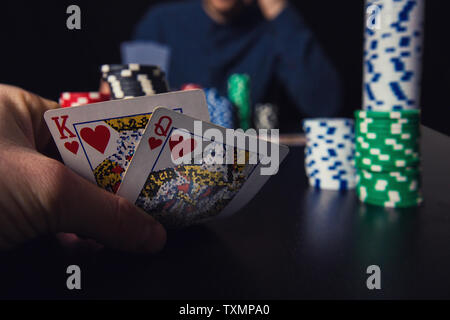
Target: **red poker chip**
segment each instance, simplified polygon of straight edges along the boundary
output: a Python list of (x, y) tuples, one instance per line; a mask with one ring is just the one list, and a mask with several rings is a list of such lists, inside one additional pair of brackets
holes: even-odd
[(60, 96), (59, 103), (63, 108), (77, 106), (94, 103), (106, 101), (110, 100), (110, 95), (102, 93), (96, 92), (63, 92)]
[(202, 89), (202, 86), (199, 85), (194, 83), (187, 83), (189, 84), (184, 84), (181, 86), (181, 90), (189, 90)]

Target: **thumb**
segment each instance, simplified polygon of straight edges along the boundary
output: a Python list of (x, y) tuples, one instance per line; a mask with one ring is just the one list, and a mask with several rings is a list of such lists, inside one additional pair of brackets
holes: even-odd
[(64, 179), (57, 179), (64, 185), (57, 187), (58, 191), (55, 200), (58, 207), (51, 211), (57, 212), (57, 227), (60, 232), (71, 232), (94, 239), (110, 247), (131, 252), (156, 252), (162, 249), (166, 240), (166, 233), (164, 228), (151, 216), (135, 206), (127, 200), (102, 189), (82, 178), (70, 170), (64, 167), (62, 170)]

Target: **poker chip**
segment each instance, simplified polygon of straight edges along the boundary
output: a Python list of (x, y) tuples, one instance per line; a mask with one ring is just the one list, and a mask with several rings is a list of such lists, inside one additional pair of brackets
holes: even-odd
[(256, 104), (254, 111), (253, 122), (256, 129), (274, 129), (279, 127), (278, 112), (278, 108), (274, 104), (268, 103), (263, 104)]
[(226, 98), (219, 95), (218, 91), (214, 88), (205, 88), (204, 91), (206, 99), (211, 122), (226, 128), (234, 129), (234, 121), (233, 106), (230, 101)]
[(388, 111), (382, 112), (378, 111), (358, 110), (356, 111), (355, 112), (355, 118), (360, 119), (371, 119), (375, 118), (392, 119), (416, 119), (416, 121), (419, 117), (420, 111), (416, 110), (404, 110), (400, 112), (398, 111)]
[(393, 171), (386, 173), (380, 173), (361, 170), (358, 179), (357, 194), (361, 201), (376, 205), (381, 205), (387, 207), (406, 207), (419, 205), (423, 200), (420, 188), (420, 172), (417, 168), (406, 171)]
[(251, 109), (250, 86), (250, 77), (245, 74), (234, 74), (229, 77), (228, 82), (228, 97), (231, 102), (235, 105), (237, 109), (237, 113), (239, 121), (239, 127), (245, 130), (251, 127)]
[(101, 102), (110, 100), (110, 95), (97, 92), (62, 92), (59, 99), (59, 103), (63, 108), (70, 107), (79, 106), (94, 103)]
[(191, 83), (187, 83), (189, 84), (183, 84), (180, 89), (181, 90), (183, 91), (188, 90), (202, 89), (202, 86), (201, 86), (197, 84)]
[(354, 123), (352, 119), (342, 118), (317, 118), (303, 120), (303, 129), (305, 133), (307, 142), (305, 149), (305, 169), (309, 182), (311, 186), (320, 189), (341, 190), (352, 189), (356, 187), (356, 171), (354, 161), (355, 152), (354, 137)]
[(375, 111), (396, 111), (418, 109), (420, 100), (421, 62), (423, 53), (424, 15), (425, 1), (387, 0), (366, 0), (365, 8), (368, 14), (364, 37), (364, 49), (363, 56), (364, 62), (363, 109)]
[(164, 72), (159, 67), (155, 66), (134, 64), (116, 65), (110, 65), (106, 64), (101, 66), (102, 79), (108, 83), (111, 91), (112, 99), (126, 99), (141, 96), (145, 96), (168, 92), (168, 86), (166, 81)]
[(357, 168), (357, 193), (360, 200), (367, 203), (387, 207), (406, 207), (419, 205), (423, 201), (420, 189), (420, 119), (420, 110), (406, 110), (402, 111), (355, 111), (356, 122), (355, 157), (355, 164)]

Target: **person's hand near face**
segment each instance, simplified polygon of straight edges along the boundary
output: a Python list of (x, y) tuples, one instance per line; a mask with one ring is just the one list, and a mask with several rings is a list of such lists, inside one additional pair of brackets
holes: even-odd
[(16, 87), (0, 85), (0, 249), (11, 249), (24, 242), (43, 234), (62, 232), (70, 232), (93, 239), (110, 247), (133, 252), (155, 252), (161, 249), (165, 243), (166, 235), (164, 228), (150, 216), (126, 200), (99, 188), (76, 174), (61, 163), (40, 153), (48, 145), (50, 134), (43, 119), (43, 112), (58, 107), (57, 103), (47, 100)]
[(289, 1), (285, 0), (257, 0), (260, 8), (263, 14), (267, 20), (272, 20), (276, 18), (286, 7)]
[(272, 20), (276, 18), (283, 10), (287, 6), (288, 2), (287, 0), (205, 0), (204, 3), (206, 11), (213, 19), (220, 23), (222, 22), (226, 22), (226, 20), (238, 13), (243, 6), (249, 5), (253, 3), (253, 1), (257, 1), (262, 13), (267, 20)]

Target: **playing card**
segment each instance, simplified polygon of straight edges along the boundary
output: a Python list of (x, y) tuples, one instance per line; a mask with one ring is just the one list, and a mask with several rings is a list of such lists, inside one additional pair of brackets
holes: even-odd
[(164, 106), (183, 114), (188, 114), (209, 121), (209, 115), (204, 94), (201, 90), (168, 93), (123, 100), (117, 100), (69, 108), (46, 111), (44, 117), (65, 164), (79, 174), (109, 191), (116, 192), (128, 167), (153, 111), (156, 106)]
[[(117, 194), (126, 198), (153, 216), (167, 228), (178, 228), (198, 223), (217, 216), (228, 216), (239, 210), (255, 195), (270, 176), (261, 174), (260, 169), (268, 155), (268, 151), (279, 150), (279, 164), (289, 152), (287, 147), (260, 140), (255, 136), (245, 136), (251, 141), (271, 145), (264, 150), (251, 150), (247, 148), (238, 148), (230, 141), (226, 140), (226, 129), (207, 122), (193, 122), (197, 119), (161, 107), (156, 109), (143, 136), (142, 141), (136, 150), (135, 155)], [(206, 134), (208, 129), (215, 129), (216, 135)], [(195, 128), (198, 123), (203, 127), (200, 131)], [(223, 159), (222, 163), (217, 159)]]

